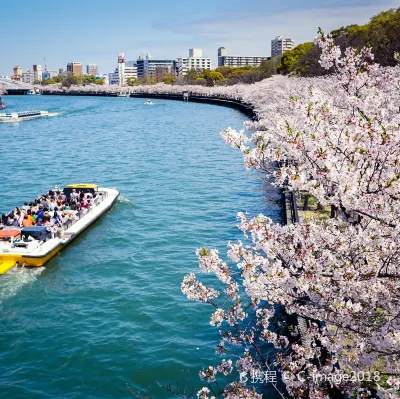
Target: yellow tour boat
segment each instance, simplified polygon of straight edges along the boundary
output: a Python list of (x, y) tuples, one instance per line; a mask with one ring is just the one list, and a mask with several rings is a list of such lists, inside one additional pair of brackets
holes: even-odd
[[(12, 268), (16, 266), (25, 266), (38, 267), (42, 266), (78, 235), (94, 222), (108, 210), (109, 210), (118, 197), (119, 193), (115, 188), (100, 188), (94, 184), (72, 184), (65, 187), (63, 191), (64, 195), (68, 197), (74, 192), (78, 193), (80, 192), (89, 193), (90, 201), (90, 206), (84, 214), (78, 211), (70, 218), (54, 229), (44, 226), (37, 226), (18, 228), (14, 228), (3, 225), (0, 229), (0, 274), (4, 274)], [(53, 212), (49, 212), (51, 217)]]

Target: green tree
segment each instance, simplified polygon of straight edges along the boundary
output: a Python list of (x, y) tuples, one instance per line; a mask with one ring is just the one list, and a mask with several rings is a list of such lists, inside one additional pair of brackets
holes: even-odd
[(60, 76), (56, 76), (53, 78), (54, 82), (59, 83), (61, 83), (62, 79)]
[(171, 84), (171, 85), (176, 81), (176, 77), (172, 75), (168, 75), (170, 76), (165, 76), (162, 81), (163, 83), (167, 84)]
[(127, 79), (127, 85), (130, 86), (136, 86), (140, 85), (140, 81), (137, 79), (132, 77)]
[(229, 78), (235, 69), (234, 67), (224, 66), (223, 66), (216, 68), (216, 70), (214, 71), (221, 73), (225, 79)]
[(280, 63), (277, 68), (278, 73), (284, 74), (288, 74), (295, 71), (297, 65), (299, 61), (301, 56), (307, 54), (314, 45), (312, 42), (307, 42), (302, 44), (301, 44), (291, 50), (287, 51), (282, 55)]
[(104, 85), (105, 83), (105, 79), (103, 78), (98, 78), (100, 79), (95, 79), (94, 84), (99, 85)]
[(206, 80), (208, 85), (212, 86), (218, 81), (224, 80), (224, 79), (223, 75), (219, 72), (209, 70), (205, 70), (201, 73), (201, 77), (205, 79)]
[(200, 78), (201, 78), (202, 72), (201, 70), (193, 68), (192, 68), (188, 70), (185, 75), (185, 78), (189, 80), (194, 80)]
[(53, 79), (47, 79), (43, 81), (45, 85), (54, 84), (57, 82)]

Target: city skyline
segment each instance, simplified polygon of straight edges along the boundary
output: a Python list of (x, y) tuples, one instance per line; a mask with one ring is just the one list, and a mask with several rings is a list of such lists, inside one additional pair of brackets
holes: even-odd
[[(212, 59), (212, 65), (217, 67), (217, 49), (222, 46), (228, 49), (228, 54), (248, 56), (271, 56), (271, 40), (277, 36), (291, 37), (297, 44), (314, 39), (319, 25), (325, 32), (345, 25), (366, 23), (371, 16), (383, 10), (400, 5), (400, 0), (354, 0), (322, 1), (310, 0), (306, 6), (297, 0), (291, 0), (281, 4), (272, 1), (248, 0), (247, 9), (243, 11), (241, 2), (235, 1), (229, 4), (224, 1), (203, 0), (201, 11), (194, 5), (179, 0), (173, 5), (155, 0), (151, 9), (138, 2), (122, 0), (118, 3), (118, 9), (113, 9), (104, 1), (69, 2), (72, 7), (54, 4), (46, 9), (45, 13), (26, 0), (16, 3), (6, 0), (2, 6), (2, 26), (6, 34), (12, 30), (12, 40), (6, 40), (1, 43), (0, 75), (10, 76), (14, 65), (19, 65), (24, 70), (32, 69), (32, 64), (40, 64), (44, 70), (63, 68), (72, 60), (84, 64), (97, 64), (101, 73), (110, 73), (116, 68), (115, 57), (120, 52), (125, 52), (127, 60), (136, 60), (139, 55), (149, 53), (159, 59), (185, 57), (188, 48), (203, 48), (203, 54)], [(16, 30), (10, 15), (18, 16), (19, 24)]]

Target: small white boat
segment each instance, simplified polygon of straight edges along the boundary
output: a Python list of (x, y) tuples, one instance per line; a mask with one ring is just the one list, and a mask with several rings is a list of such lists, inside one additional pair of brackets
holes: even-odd
[(153, 103), (149, 100), (148, 100), (143, 104), (148, 105), (153, 105)]
[(119, 97), (129, 97), (130, 95), (130, 93), (125, 92), (121, 92), (116, 95)]
[(48, 117), (50, 112), (46, 111), (22, 111), (24, 112), (20, 112), (10, 113), (0, 114), (0, 121), (4, 122), (11, 121), (15, 121), (28, 120), (37, 118), (42, 117)]

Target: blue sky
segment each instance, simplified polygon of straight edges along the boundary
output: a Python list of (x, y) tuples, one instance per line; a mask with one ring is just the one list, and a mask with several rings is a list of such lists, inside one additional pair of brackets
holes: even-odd
[(292, 38), (298, 43), (313, 40), (319, 25), (326, 31), (354, 23), (363, 24), (376, 13), (394, 7), (400, 7), (400, 0), (289, 0), (285, 1), (271, 0), (203, 0), (199, 1), (135, 0), (66, 0), (62, 1), (0, 0), (0, 25), (2, 38), (0, 42), (0, 75), (11, 75), (13, 66), (17, 64), (25, 70), (32, 68), (32, 64), (44, 64), (44, 56), (48, 69), (66, 68), (66, 64), (71, 61), (98, 64), (100, 72), (107, 73), (115, 69), (118, 52), (125, 52), (127, 60), (135, 60), (140, 53), (151, 53), (154, 58), (174, 58), (187, 55), (189, 47), (203, 47), (203, 54), (211, 57), (214, 65), (217, 60), (217, 48), (224, 45), (229, 55), (247, 55), (270, 56), (270, 43), (272, 38), (278, 35)]

